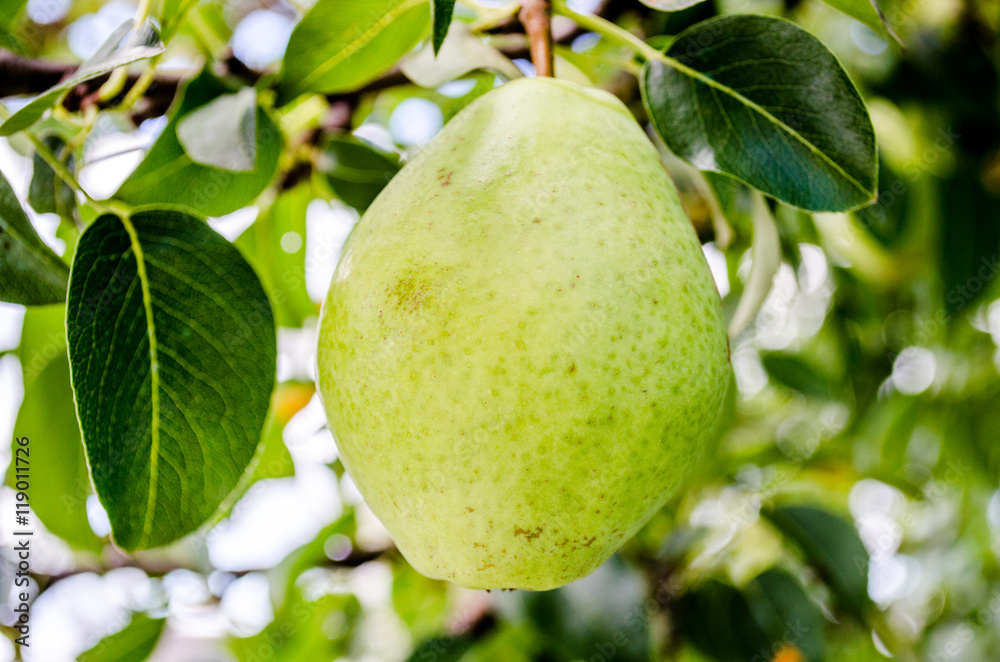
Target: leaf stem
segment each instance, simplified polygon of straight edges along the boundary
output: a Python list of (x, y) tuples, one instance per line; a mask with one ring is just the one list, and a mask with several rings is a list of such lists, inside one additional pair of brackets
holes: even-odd
[(579, 26), (589, 31), (599, 34), (634, 50), (646, 60), (659, 60), (668, 64), (675, 63), (681, 66), (679, 62), (665, 55), (626, 30), (613, 23), (599, 16), (592, 14), (582, 14), (571, 9), (566, 5), (564, 0), (553, 0), (552, 5), (554, 13), (573, 19)]
[[(38, 155), (50, 166), (57, 176), (73, 189), (83, 194), (89, 202), (93, 203), (94, 201), (83, 189), (75, 177), (61, 160), (50, 150), (48, 146), (31, 131), (25, 131), (21, 132), (31, 141)], [(3, 104), (0, 104), (0, 122), (5, 121), (9, 118), (11, 114)]]
[[(127, 66), (121, 66), (114, 70), (108, 80), (101, 87), (98, 92), (98, 100), (104, 102), (111, 100), (121, 92), (128, 77), (128, 70)], [(136, 12), (134, 20), (134, 28), (139, 29), (144, 24), (148, 17), (151, 5), (151, 0), (140, 0)]]
[(651, 46), (635, 35), (598, 15), (578, 13), (568, 7), (563, 0), (553, 0), (553, 8), (555, 13), (572, 19), (582, 28), (594, 32), (632, 49), (647, 61), (658, 61), (700, 82), (728, 93), (727, 89), (715, 80), (701, 72), (686, 65), (674, 58)]

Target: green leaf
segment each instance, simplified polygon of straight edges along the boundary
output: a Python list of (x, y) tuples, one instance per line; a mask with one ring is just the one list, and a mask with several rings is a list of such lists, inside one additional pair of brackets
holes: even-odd
[(901, 43), (899, 38), (888, 23), (879, 6), (877, 0), (823, 0), (829, 5), (854, 18), (867, 26), (880, 35), (891, 38), (897, 42)]
[(431, 5), (432, 27), (432, 43), (434, 55), (438, 53), (448, 33), (454, 10), (455, 0), (432, 0)]
[(829, 379), (816, 368), (797, 355), (785, 352), (766, 352), (761, 355), (762, 362), (769, 375), (778, 382), (786, 386), (806, 395), (821, 398), (831, 398), (833, 394), (833, 388)]
[(751, 581), (743, 591), (755, 620), (772, 642), (772, 651), (775, 646), (788, 645), (795, 646), (809, 662), (821, 662), (824, 658), (825, 641), (823, 635), (825, 619), (820, 608), (806, 593), (800, 582), (793, 576), (784, 570), (773, 568), (761, 574)]
[(324, 144), (324, 155), (326, 159), (324, 166), (324, 174), (329, 185), (339, 199), (363, 213), (398, 171), (399, 167), (398, 159), (393, 155), (382, 152), (369, 144), (354, 138), (337, 136), (333, 136)]
[(4, 0), (0, 5), (0, 28), (9, 29), (18, 17), (26, 4), (28, 0)]
[(149, 657), (156, 645), (163, 631), (165, 624), (165, 618), (151, 618), (141, 613), (134, 613), (130, 623), (122, 630), (103, 639), (95, 646), (82, 654), (77, 658), (77, 662), (141, 662)]
[[(303, 385), (295, 383), (280, 383), (272, 395), (271, 404), (261, 437), (261, 442), (238, 484), (222, 503), (208, 524), (213, 525), (230, 516), (237, 504), (246, 494), (253, 485), (262, 480), (284, 478), (294, 476), (294, 461), (283, 439), (283, 430), (290, 416), (283, 416), (283, 401), (287, 396), (288, 392), (302, 389)], [(311, 384), (307, 391), (314, 394), (315, 390)]]
[(464, 23), (456, 22), (451, 25), (448, 38), (442, 50), (435, 55), (433, 49), (425, 47), (400, 62), (400, 69), (411, 81), (425, 88), (435, 88), (444, 83), (479, 69), (495, 71), (509, 80), (523, 76), (517, 66), (497, 49), (471, 33), (469, 29)]
[[(70, 217), (75, 206), (76, 200), (73, 189), (60, 178), (51, 167), (36, 151), (33, 157), (32, 177), (29, 188), (28, 201), (32, 208), (39, 213), (54, 213), (66, 218)], [(44, 143), (52, 153), (58, 156), (65, 147), (65, 141), (55, 135), (44, 138)], [(65, 163), (71, 173), (75, 168), (75, 159), (71, 153)]]
[(256, 112), (256, 161), (251, 172), (238, 172), (202, 165), (193, 161), (180, 142), (177, 132), (180, 121), (190, 113), (206, 106), (219, 97), (232, 91), (206, 70), (187, 84), (181, 100), (164, 130), (137, 168), (122, 184), (115, 196), (132, 205), (156, 203), (183, 205), (207, 216), (221, 216), (251, 204), (273, 179), (282, 149), (282, 138), (278, 128), (268, 114), (259, 107)]
[(1000, 268), (1000, 195), (988, 191), (982, 186), (976, 165), (965, 162), (960, 164), (942, 184), (942, 208), (948, 214), (941, 224), (940, 237), (937, 248), (946, 309), (950, 316), (970, 309), (972, 304), (990, 293), (989, 284), (995, 280)]
[(73, 263), (67, 307), (67, 327), (74, 388), (88, 459), (97, 493), (109, 515), (115, 542), (127, 551), (169, 544), (203, 524), (238, 484), (259, 443), (275, 379), (276, 343), (272, 311), (258, 278), (236, 249), (201, 220), (176, 210), (144, 207), (123, 219), (109, 213), (98, 218), (81, 236)]
[(59, 302), (65, 299), (69, 267), (38, 236), (5, 177), (0, 173), (0, 300), (25, 305), (41, 305)]
[(588, 577), (556, 590), (541, 592), (517, 592), (515, 599), (520, 601), (519, 609), (536, 627), (547, 643), (561, 658), (589, 660), (594, 656), (608, 656), (607, 642), (614, 642), (613, 659), (619, 662), (647, 662), (650, 658), (648, 612), (644, 606), (645, 593), (642, 580), (615, 555)]
[(275, 613), (275, 619), (256, 635), (232, 640), (230, 647), (237, 659), (243, 662), (257, 662), (263, 659), (275, 662), (298, 662), (340, 659), (347, 653), (351, 635), (355, 632), (361, 612), (360, 604), (355, 596), (349, 593), (327, 593), (314, 600), (307, 599), (300, 588), (293, 588), (283, 606)]
[(330, 93), (357, 89), (392, 67), (398, 59), (416, 45), (426, 34), (430, 18), (428, 0), (318, 0), (293, 30), (284, 56), (280, 94), (283, 104), (306, 92)]
[(270, 580), (282, 589), (271, 593), (281, 596), (274, 620), (257, 635), (232, 640), (229, 646), (240, 662), (255, 662), (264, 659), (280, 662), (292, 662), (339, 659), (347, 653), (347, 648), (361, 614), (361, 607), (355, 596), (347, 592), (338, 592), (331, 579), (327, 592), (313, 600), (306, 599), (298, 579), (306, 570), (330, 562), (325, 548), (331, 536), (352, 534), (356, 525), (352, 514), (347, 514), (325, 527), (313, 540), (290, 553), (275, 570)]
[(879, 165), (879, 190), (877, 203), (855, 211), (856, 218), (881, 245), (888, 248), (895, 246), (905, 234), (916, 202), (912, 188), (913, 182), (909, 181), (880, 158)]
[(703, 0), (640, 0), (644, 5), (660, 11), (669, 12), (683, 10), (705, 1)]
[(129, 20), (119, 26), (91, 57), (81, 64), (73, 76), (57, 84), (18, 110), (0, 125), (0, 136), (7, 136), (30, 127), (49, 109), (58, 103), (66, 92), (84, 82), (108, 73), (121, 66), (162, 53), (165, 49), (154, 26), (149, 21), (133, 31), (133, 21)]
[[(66, 346), (63, 304), (30, 308), (25, 315), (19, 354), (24, 375), (25, 394), (14, 428), (14, 437), (30, 437), (30, 474), (34, 485), (45, 487), (31, 492), (31, 509), (50, 532), (77, 548), (92, 551), (99, 551), (103, 545), (91, 528), (88, 520), (86, 502), (92, 491), (73, 400)], [(11, 462), (6, 483), (12, 486), (16, 463)]]
[(450, 612), (449, 585), (445, 582), (429, 579), (415, 570), (407, 563), (393, 564), (392, 604), (396, 613), (406, 625), (411, 636), (416, 639), (428, 637), (445, 629)]
[(313, 198), (311, 185), (303, 182), (290, 190), (282, 191), (270, 208), (264, 211), (234, 242), (254, 268), (261, 280), (268, 294), (275, 312), (276, 322), (281, 327), (300, 328), (307, 318), (318, 316), (317, 306), (310, 298), (306, 289), (305, 260), (306, 219), (308, 204)]
[(674, 613), (677, 617), (677, 627), (684, 637), (709, 658), (723, 662), (746, 662), (750, 660), (769, 660), (772, 645), (766, 634), (757, 623), (744, 596), (735, 588), (711, 578), (696, 589), (682, 596)]
[(835, 56), (817, 39), (791, 22), (766, 16), (734, 15), (704, 21), (681, 33), (668, 52), (675, 66), (653, 59), (642, 70), (642, 95), (655, 127), (670, 149), (699, 169), (727, 174), (794, 206), (813, 211), (845, 211), (868, 204), (875, 198), (877, 175), (876, 143), (872, 124), (862, 98)]
[(748, 281), (727, 328), (730, 339), (736, 339), (756, 317), (772, 289), (773, 281), (780, 268), (782, 255), (778, 230), (773, 216), (762, 195), (755, 192), (752, 196), (752, 211), (753, 241), (751, 249), (752, 264)]
[(234, 94), (222, 95), (205, 105), (185, 115), (177, 124), (177, 138), (187, 154), (195, 163), (233, 171), (244, 172), (253, 170), (256, 159), (257, 97), (255, 88), (247, 87)]
[(430, 638), (423, 641), (418, 644), (411, 655), (407, 658), (407, 662), (426, 662), (430, 660), (437, 662), (459, 662), (473, 646), (475, 642), (471, 637), (464, 635), (451, 636), (445, 635)]
[(868, 589), (868, 575), (869, 559), (868, 554), (856, 530), (851, 524), (828, 512), (810, 506), (789, 506), (766, 511), (766, 515), (779, 530), (799, 546), (808, 562), (815, 567), (830, 587), (848, 609), (858, 617), (863, 617), (871, 605)]
[(162, 32), (164, 39), (169, 39), (177, 29), (189, 10), (198, 3), (198, 0), (162, 0), (159, 12), (160, 22), (162, 26)]

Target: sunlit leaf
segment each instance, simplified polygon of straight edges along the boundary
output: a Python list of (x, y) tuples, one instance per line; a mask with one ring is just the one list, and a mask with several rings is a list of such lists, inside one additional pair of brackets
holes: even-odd
[[(45, 488), (31, 491), (31, 510), (50, 532), (77, 548), (93, 551), (99, 550), (103, 544), (90, 528), (86, 505), (88, 496), (92, 493), (72, 392), (65, 336), (65, 305), (30, 307), (25, 316), (19, 353), (24, 375), (25, 394), (14, 428), (14, 438), (27, 436), (31, 439), (29, 460), (31, 482)], [(16, 464), (11, 462), (7, 484), (12, 485)]]
[(288, 102), (304, 92), (328, 93), (356, 89), (387, 70), (426, 35), (430, 19), (428, 0), (318, 0), (293, 30), (284, 56), (280, 90), (282, 99)]
[(177, 124), (177, 138), (187, 154), (195, 163), (231, 171), (244, 172), (253, 170), (256, 161), (257, 107), (255, 88), (247, 87), (236, 93), (219, 96), (207, 104), (184, 115)]
[(401, 62), (400, 69), (410, 80), (424, 87), (432, 88), (476, 70), (493, 70), (508, 79), (522, 77), (521, 73), (515, 64), (498, 50), (470, 32), (464, 24), (457, 22), (451, 25), (448, 38), (440, 52), (435, 55), (433, 50), (425, 47)]
[(745, 288), (728, 326), (728, 334), (731, 339), (735, 339), (746, 329), (756, 316), (771, 290), (774, 277), (778, 272), (781, 262), (781, 247), (777, 228), (772, 214), (762, 196), (755, 194), (753, 202), (753, 242), (751, 250), (752, 261), (750, 274)]
[(703, 0), (639, 0), (645, 5), (654, 9), (667, 12), (683, 10), (705, 1)]
[(164, 618), (151, 618), (141, 613), (135, 613), (130, 623), (122, 630), (105, 638), (92, 648), (77, 656), (77, 662), (141, 662), (149, 657), (156, 645), (163, 631), (166, 622)]
[(300, 328), (307, 318), (318, 315), (317, 305), (310, 299), (306, 287), (305, 260), (306, 246), (306, 216), (309, 203), (313, 198), (311, 184), (302, 183), (289, 190), (282, 191), (273, 204), (260, 215), (234, 242), (254, 268), (270, 298), (275, 312), (276, 321), (279, 326)]
[(877, 0), (823, 0), (828, 4), (861, 22), (879, 34), (893, 39), (897, 42), (901, 41), (892, 29), (881, 10)]

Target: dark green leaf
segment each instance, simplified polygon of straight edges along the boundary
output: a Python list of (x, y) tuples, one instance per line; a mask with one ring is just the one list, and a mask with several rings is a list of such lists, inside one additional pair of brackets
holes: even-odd
[(283, 438), (283, 429), (288, 420), (283, 420), (278, 413), (278, 403), (283, 385), (279, 385), (272, 395), (271, 406), (261, 436), (261, 441), (256, 450), (255, 454), (237, 485), (222, 503), (209, 523), (210, 526), (230, 516), (238, 503), (257, 482), (266, 479), (276, 479), (294, 476), (294, 462)]
[(135, 613), (130, 623), (122, 630), (101, 640), (97, 645), (81, 654), (77, 659), (78, 662), (141, 662), (149, 657), (156, 645), (163, 631), (165, 624), (165, 618), (151, 618), (141, 613)]
[(908, 220), (913, 208), (911, 185), (880, 158), (879, 173), (879, 190), (877, 203), (856, 211), (856, 219), (885, 247), (892, 247), (901, 239), (906, 229)]
[(432, 24), (432, 43), (434, 54), (438, 53), (448, 33), (454, 10), (455, 0), (432, 0), (431, 6)]
[(869, 559), (868, 554), (855, 528), (848, 522), (826, 511), (806, 506), (787, 506), (764, 512), (781, 532), (798, 545), (808, 562), (815, 567), (845, 606), (861, 618), (871, 605), (868, 589), (868, 575)]
[[(41, 213), (54, 213), (66, 218), (70, 217), (76, 201), (73, 189), (61, 179), (43, 158), (36, 152), (33, 157), (33, 167), (28, 196), (28, 202), (35, 211)], [(58, 156), (65, 147), (65, 142), (57, 136), (50, 136), (44, 139), (44, 143), (52, 153)], [(75, 167), (75, 160), (71, 153), (65, 162), (68, 170), (73, 173)]]
[(731, 175), (791, 205), (814, 211), (846, 211), (872, 202), (876, 191), (877, 169), (875, 137), (870, 117), (856, 88), (833, 54), (813, 36), (788, 21), (764, 16), (738, 15), (707, 20), (683, 32), (667, 52), (678, 64), (674, 67), (655, 59), (646, 64), (642, 73), (643, 98), (656, 130), (674, 152), (700, 169)]
[[(15, 438), (25, 436), (31, 438), (30, 473), (33, 484), (45, 487), (31, 492), (31, 509), (49, 531), (75, 547), (92, 551), (101, 550), (101, 542), (89, 525), (86, 502), (92, 491), (73, 399), (65, 338), (64, 305), (56, 305), (30, 308), (25, 315), (19, 356), (24, 374), (25, 394), (14, 429)], [(11, 463), (7, 481), (12, 485), (16, 464)]]
[(59, 302), (65, 299), (69, 268), (38, 236), (17, 199), (8, 181), (0, 173), (0, 300), (25, 305), (41, 305)]
[(280, 95), (284, 103), (306, 92), (329, 93), (356, 89), (389, 69), (426, 35), (430, 18), (428, 0), (318, 0), (293, 30), (284, 56)]
[(833, 388), (828, 377), (797, 355), (784, 352), (766, 352), (761, 355), (762, 362), (770, 377), (784, 385), (806, 395), (822, 398), (831, 398), (833, 393)]
[(604, 656), (617, 662), (647, 662), (650, 656), (648, 616), (644, 601), (645, 597), (642, 581), (616, 555), (588, 577), (556, 590), (541, 592), (519, 592), (513, 595), (519, 611), (534, 624), (549, 646), (562, 658), (590, 660), (593, 656)]
[(305, 268), (306, 215), (309, 202), (313, 199), (311, 185), (304, 183), (281, 193), (270, 208), (261, 213), (251, 226), (236, 239), (235, 244), (253, 266), (268, 293), (275, 311), (276, 322), (280, 326), (295, 328), (301, 327), (307, 318), (317, 315), (317, 306), (310, 298), (306, 289)]
[(399, 170), (398, 160), (395, 156), (385, 153), (362, 141), (352, 138), (334, 136), (327, 141), (324, 147), (324, 154), (327, 160), (324, 169), (328, 183), (333, 191), (342, 201), (363, 213), (392, 178)]
[(772, 642), (772, 650), (785, 646), (793, 646), (802, 652), (808, 662), (822, 662), (825, 645), (823, 634), (825, 619), (819, 607), (807, 594), (799, 581), (784, 570), (770, 568), (749, 583), (744, 591), (749, 607), (756, 621)]
[(969, 306), (986, 292), (1000, 270), (1000, 195), (986, 191), (980, 182), (977, 169), (973, 164), (962, 163), (942, 185), (942, 209), (946, 211), (946, 217), (942, 219), (941, 240), (938, 245), (942, 283), (944, 287), (945, 307), (950, 315), (969, 310)]
[(0, 136), (7, 136), (30, 127), (50, 108), (57, 104), (65, 93), (79, 84), (108, 73), (121, 66), (162, 53), (165, 49), (154, 26), (148, 21), (136, 30), (132, 30), (133, 21), (129, 20), (116, 29), (93, 56), (80, 65), (74, 75), (54, 86), (18, 110), (0, 126)]
[(276, 342), (271, 307), (256, 275), (236, 249), (201, 220), (174, 210), (143, 208), (124, 219), (108, 214), (99, 218), (81, 235), (73, 265), (67, 308), (69, 351), (79, 418), (96, 491), (109, 515), (116, 544), (127, 550), (155, 547), (173, 541), (203, 525), (238, 483), (257, 449), (274, 385)]
[(770, 660), (772, 644), (765, 633), (756, 622), (744, 596), (735, 588), (715, 580), (708, 580), (698, 588), (681, 597), (676, 608), (677, 626), (682, 635), (703, 653), (712, 659), (721, 662), (747, 662), (751, 660)]
[(426, 662), (430, 660), (437, 662), (458, 662), (473, 646), (474, 642), (471, 637), (461, 635), (455, 636), (449, 636), (445, 635), (431, 638), (423, 641), (417, 645), (412, 654), (407, 658), (407, 662)]
[(257, 97), (255, 88), (247, 87), (234, 94), (222, 95), (205, 105), (190, 112), (181, 118), (177, 126), (177, 138), (187, 154), (195, 163), (233, 171), (244, 172), (253, 170), (256, 159)]
[(224, 215), (252, 203), (274, 177), (282, 148), (282, 140), (279, 129), (263, 109), (257, 108), (256, 153), (255, 166), (251, 172), (235, 172), (195, 163), (185, 151), (177, 135), (178, 123), (190, 113), (209, 104), (217, 98), (231, 92), (222, 82), (206, 71), (186, 85), (183, 96), (170, 121), (138, 167), (120, 187), (115, 197), (134, 205), (155, 203), (184, 205), (210, 217)]
[(878, 5), (877, 0), (823, 0), (828, 4), (866, 25), (880, 35), (890, 37), (896, 41), (901, 41), (889, 25)]

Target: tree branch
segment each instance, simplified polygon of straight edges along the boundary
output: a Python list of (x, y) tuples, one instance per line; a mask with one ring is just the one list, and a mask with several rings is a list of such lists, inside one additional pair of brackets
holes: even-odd
[(519, 18), (529, 37), (532, 60), (538, 77), (552, 77), (554, 72), (554, 64), (553, 41), (551, 25), (551, 0), (524, 0)]

